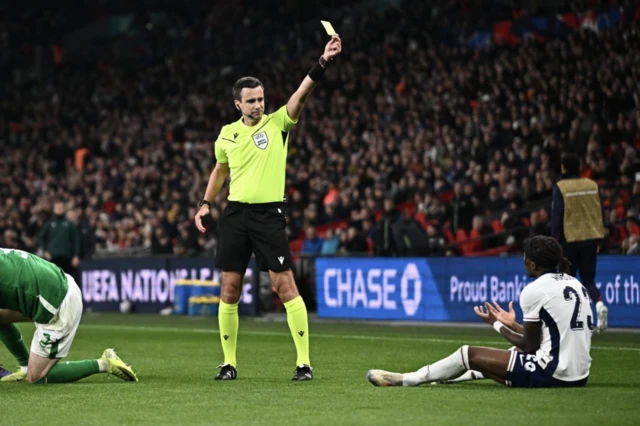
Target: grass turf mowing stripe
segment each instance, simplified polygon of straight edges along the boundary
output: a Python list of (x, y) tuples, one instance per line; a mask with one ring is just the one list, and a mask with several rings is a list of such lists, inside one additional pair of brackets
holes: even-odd
[[(195, 333), (216, 334), (220, 331), (214, 328), (210, 329), (198, 328), (165, 327), (143, 326), (129, 326), (125, 325), (121, 326), (92, 324), (82, 324), (80, 329), (114, 330), (119, 331), (125, 330), (138, 331)], [(322, 333), (312, 333), (311, 336), (320, 338), (360, 340), (402, 341), (430, 342), (437, 343), (460, 343), (461, 339), (446, 339), (393, 336), (376, 336)], [(265, 331), (247, 330), (239, 332), (240, 334), (262, 336), (290, 336), (290, 332), (273, 332)], [(592, 346), (591, 350), (629, 351), (640, 352), (640, 348), (628, 347), (600, 346)], [(503, 345), (508, 343), (504, 341), (484, 340), (469, 341), (464, 340), (465, 344), (485, 344)]]

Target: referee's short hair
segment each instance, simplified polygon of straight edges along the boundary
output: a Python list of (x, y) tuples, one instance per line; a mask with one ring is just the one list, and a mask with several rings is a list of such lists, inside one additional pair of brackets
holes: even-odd
[(235, 100), (241, 101), (241, 93), (242, 89), (247, 88), (252, 89), (258, 87), (264, 87), (260, 80), (254, 77), (246, 76), (248, 77), (243, 77), (236, 81), (234, 85), (232, 91), (234, 101)]

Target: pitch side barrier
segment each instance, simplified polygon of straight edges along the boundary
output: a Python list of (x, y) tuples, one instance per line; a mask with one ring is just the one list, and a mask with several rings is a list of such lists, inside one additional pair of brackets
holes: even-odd
[[(176, 257), (151, 257), (147, 258), (115, 258), (87, 260), (80, 263), (79, 282), (83, 295), (84, 308), (99, 312), (119, 311), (122, 302), (131, 302), (132, 312), (145, 313), (156, 313), (167, 307), (173, 307), (176, 314), (204, 315), (217, 314), (220, 292), (220, 272), (214, 268), (215, 261), (213, 257), (180, 258)], [(255, 271), (255, 262), (252, 258), (246, 272), (239, 309), (241, 315), (257, 315), (257, 295), (259, 274)]]
[[(521, 322), (522, 314), (517, 303), (523, 288), (533, 280), (526, 275), (521, 257), (454, 258), (320, 258), (315, 259), (316, 296), (318, 316), (326, 318), (389, 320), (478, 322), (472, 307), (487, 301), (497, 301), (505, 307), (510, 300), (515, 302), (518, 317)], [(640, 258), (636, 256), (598, 256), (596, 282), (609, 309), (609, 327), (640, 327)]]

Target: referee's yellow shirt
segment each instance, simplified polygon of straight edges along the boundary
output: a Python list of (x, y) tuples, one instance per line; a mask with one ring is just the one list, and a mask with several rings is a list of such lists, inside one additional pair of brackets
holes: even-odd
[(230, 188), (229, 201), (233, 201), (252, 204), (263, 203), (280, 202), (284, 199), (289, 132), (297, 122), (291, 119), (288, 114), (285, 105), (272, 114), (265, 114), (259, 123), (250, 127), (245, 125), (241, 119), (223, 127), (218, 138), (215, 143), (215, 155), (218, 163), (228, 163), (230, 170)]

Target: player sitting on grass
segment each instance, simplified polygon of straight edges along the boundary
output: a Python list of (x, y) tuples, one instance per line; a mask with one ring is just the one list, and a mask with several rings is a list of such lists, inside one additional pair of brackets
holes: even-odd
[[(112, 349), (105, 350), (101, 359), (69, 362), (58, 364), (59, 360), (67, 356), (81, 319), (83, 309), (81, 292), (73, 278), (52, 263), (23, 251), (0, 248), (0, 340), (20, 364), (20, 371), (1, 378), (2, 382), (14, 382), (26, 379), (29, 383), (36, 384), (73, 382), (98, 373), (108, 373), (126, 381), (138, 381), (134, 371), (120, 359)], [(36, 329), (29, 354), (20, 333), (14, 323), (35, 321)]]
[(590, 353), (592, 331), (594, 326), (591, 314), (591, 304), (586, 290), (578, 280), (567, 274), (570, 265), (557, 241), (551, 237), (537, 236), (525, 242), (524, 262), (528, 275), (537, 279), (525, 287), (519, 299), (524, 316), (524, 325), (517, 324), (512, 308), (508, 313), (486, 302), (485, 307), (474, 307), (476, 314), (493, 327), (517, 348), (512, 351), (491, 348), (463, 346), (449, 357), (410, 373), (403, 374), (371, 369), (367, 375), (368, 381), (377, 386), (412, 386), (455, 379), (470, 371), (475, 371), (502, 384), (514, 387), (572, 387), (583, 386), (587, 383), (591, 361)]

